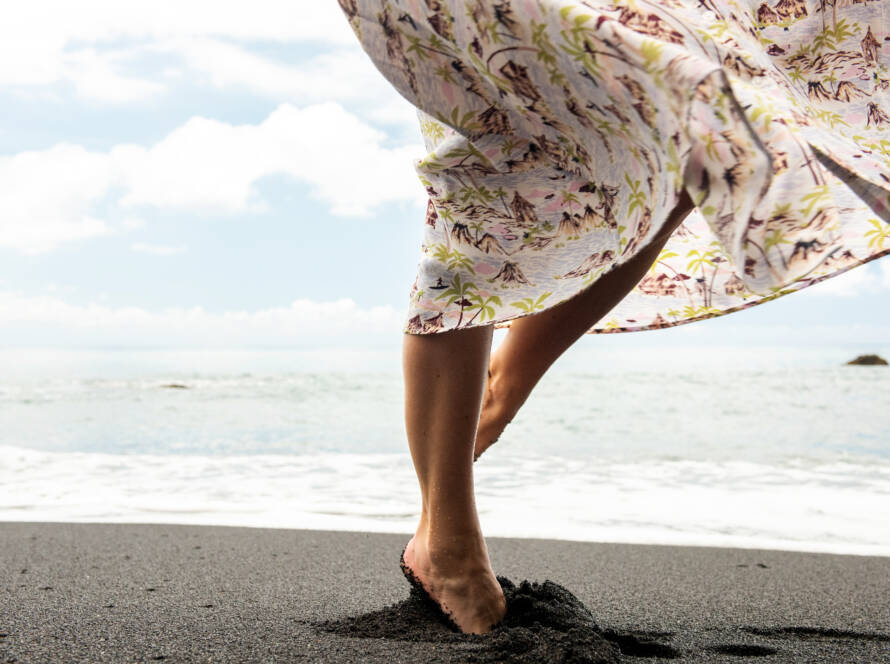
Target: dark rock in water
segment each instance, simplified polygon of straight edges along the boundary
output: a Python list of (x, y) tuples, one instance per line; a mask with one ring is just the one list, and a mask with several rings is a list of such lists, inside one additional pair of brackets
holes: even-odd
[(189, 386), (179, 383), (168, 383), (170, 384), (165, 384), (161, 385), (162, 388), (181, 389), (189, 389)]
[(507, 601), (507, 613), (503, 621), (489, 633), (483, 635), (461, 634), (453, 631), (442, 623), (438, 614), (414, 589), (406, 600), (372, 613), (314, 624), (317, 630), (352, 638), (381, 638), (434, 644), (424, 661), (429, 663), (520, 664), (545, 664), (551, 662), (566, 664), (618, 664), (622, 652), (630, 656), (674, 658), (679, 656), (678, 651), (641, 633), (623, 633), (601, 630), (587, 608), (568, 589), (549, 581), (539, 583), (524, 581), (517, 586), (509, 579), (498, 577)]
[(861, 355), (846, 363), (848, 365), (865, 365), (869, 366), (882, 365), (889, 365), (886, 359), (874, 354), (867, 354), (865, 355)]

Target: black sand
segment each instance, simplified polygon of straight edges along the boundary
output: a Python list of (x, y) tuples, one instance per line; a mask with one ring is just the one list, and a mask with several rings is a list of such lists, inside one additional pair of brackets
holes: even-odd
[[(410, 590), (397, 564), (408, 536), (355, 533), (161, 525), (0, 523), (0, 664), (7, 662), (578, 662), (890, 662), (890, 558), (729, 549), (580, 543), (542, 540), (490, 539), (493, 567), (503, 576), (511, 609), (507, 622), (490, 636), (464, 636), (449, 631)], [(529, 578), (541, 584), (519, 584)]]

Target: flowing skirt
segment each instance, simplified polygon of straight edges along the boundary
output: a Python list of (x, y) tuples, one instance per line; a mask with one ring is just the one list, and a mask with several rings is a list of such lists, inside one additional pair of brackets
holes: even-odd
[(890, 13), (881, 0), (531, 0), (338, 0), (363, 48), (390, 83), (417, 108), (427, 152), (414, 166), (429, 196), (420, 260), (404, 331), (429, 333), (480, 325), (508, 326), (511, 320), (568, 300), (648, 246), (665, 223), (685, 187), (697, 207), (673, 233), (640, 283), (589, 331), (602, 333), (655, 329), (722, 315), (783, 296), (886, 254), (890, 248)]

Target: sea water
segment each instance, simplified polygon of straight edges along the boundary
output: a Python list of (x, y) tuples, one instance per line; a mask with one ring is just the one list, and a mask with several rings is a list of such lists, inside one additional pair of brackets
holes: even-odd
[[(837, 353), (771, 349), (741, 354), (701, 349), (659, 364), (658, 355), (602, 355), (587, 363), (575, 355), (545, 377), (499, 441), (475, 466), (479, 516), (488, 535), (622, 542), (719, 546), (890, 555), (890, 367), (844, 367)], [(353, 358), (354, 368), (318, 368), (316, 354), (296, 351), (214, 352), (127, 351), (7, 352), (0, 356), (0, 520), (175, 523), (412, 532), (419, 513), (419, 495), (403, 429), (403, 385), (395, 355), (383, 353), (388, 370), (369, 371)]]

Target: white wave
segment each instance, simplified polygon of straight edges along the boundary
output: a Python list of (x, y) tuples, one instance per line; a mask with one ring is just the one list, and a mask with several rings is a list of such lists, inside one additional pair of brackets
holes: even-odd
[[(885, 525), (890, 510), (890, 464), (875, 463), (792, 461), (777, 465), (737, 461), (654, 461), (626, 463), (535, 455), (492, 455), (476, 465), (478, 504), (485, 532), (490, 536), (549, 538), (591, 541), (740, 547), (890, 556), (890, 532)], [(412, 533), (418, 517), (419, 494), (408, 454), (332, 454), (215, 456), (44, 452), (12, 446), (0, 446), (0, 520), (129, 523), (169, 523)]]

